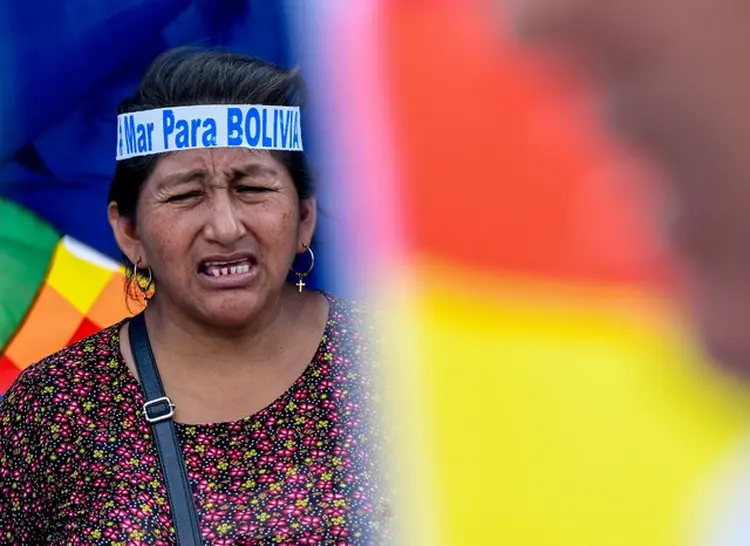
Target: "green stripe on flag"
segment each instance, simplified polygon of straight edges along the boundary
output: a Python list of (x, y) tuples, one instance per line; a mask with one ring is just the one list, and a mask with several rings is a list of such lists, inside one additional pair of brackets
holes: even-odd
[(45, 279), (49, 265), (60, 236), (51, 225), (19, 205), (4, 199), (0, 198), (0, 353), (26, 316)]

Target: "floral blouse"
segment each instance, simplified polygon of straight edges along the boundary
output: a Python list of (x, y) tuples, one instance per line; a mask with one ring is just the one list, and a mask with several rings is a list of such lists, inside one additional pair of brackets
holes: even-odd
[[(365, 320), (352, 304), (329, 295), (330, 317), (315, 357), (300, 378), (268, 407), (239, 421), (198, 425), (175, 424), (200, 520), (201, 531), (205, 544), (342, 545), (381, 544), (385, 541), (389, 509), (380, 469), (382, 448), (375, 423), (374, 350)], [(118, 323), (27, 368), (0, 402), (0, 543), (6, 545), (175, 545), (169, 505), (158, 456), (150, 427), (141, 414), (145, 396), (121, 357)]]

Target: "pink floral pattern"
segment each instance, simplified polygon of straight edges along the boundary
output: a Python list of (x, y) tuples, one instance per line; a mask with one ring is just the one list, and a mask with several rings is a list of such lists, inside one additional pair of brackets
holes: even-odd
[[(387, 532), (387, 497), (379, 469), (381, 448), (375, 424), (372, 376), (375, 360), (367, 326), (350, 303), (328, 296), (332, 306), (327, 327), (313, 362), (289, 390), (267, 408), (238, 422), (176, 426), (200, 518), (202, 536), (206, 544), (342, 545), (381, 544)], [(119, 323), (45, 359), (25, 371), (0, 403), (0, 543), (11, 545), (31, 544), (142, 545), (167, 546), (175, 543), (169, 506), (157, 454), (149, 426), (142, 417), (143, 393), (119, 353)]]

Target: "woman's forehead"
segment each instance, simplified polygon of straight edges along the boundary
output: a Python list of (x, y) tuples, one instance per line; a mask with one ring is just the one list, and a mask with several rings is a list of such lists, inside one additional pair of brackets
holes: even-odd
[(285, 171), (284, 167), (269, 151), (231, 148), (188, 150), (166, 155), (158, 160), (150, 178), (158, 183), (172, 179), (182, 178), (189, 174), (194, 177), (201, 176), (232, 176), (238, 173), (253, 174), (275, 174), (283, 177)]
[(188, 150), (167, 154), (158, 160), (154, 173), (161, 172), (166, 173), (177, 170), (201, 168), (207, 170), (231, 170), (239, 165), (254, 164), (272, 166), (280, 165), (270, 152), (263, 150), (256, 150), (240, 148), (217, 148), (215, 149), (202, 149)]

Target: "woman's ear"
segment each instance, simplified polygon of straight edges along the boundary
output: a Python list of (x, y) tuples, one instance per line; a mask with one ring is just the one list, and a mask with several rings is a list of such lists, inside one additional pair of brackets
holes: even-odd
[(298, 252), (304, 252), (305, 250), (304, 245), (310, 245), (315, 230), (317, 219), (317, 201), (315, 197), (311, 197), (306, 199), (300, 200), (300, 215), (299, 238), (299, 245)]
[(115, 202), (111, 202), (108, 206), (108, 219), (116, 241), (120, 249), (131, 262), (140, 266), (138, 267), (148, 267), (143, 249), (142, 243), (138, 237), (134, 220), (130, 218), (120, 215), (118, 206)]

